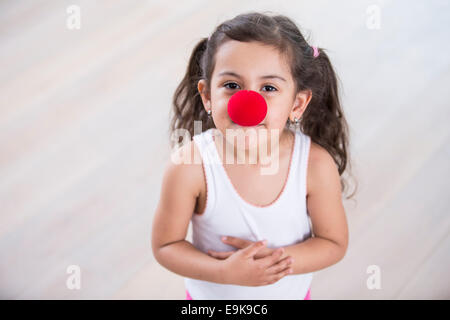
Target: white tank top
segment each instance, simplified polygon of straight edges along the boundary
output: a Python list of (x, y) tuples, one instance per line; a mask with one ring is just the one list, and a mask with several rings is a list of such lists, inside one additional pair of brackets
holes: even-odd
[[(206, 207), (202, 214), (193, 214), (192, 225), (193, 245), (201, 251), (207, 254), (208, 250), (221, 251), (230, 251), (238, 249), (222, 242), (221, 236), (227, 235), (255, 241), (267, 239), (267, 247), (276, 248), (302, 242), (311, 236), (311, 227), (306, 202), (306, 184), (307, 164), (310, 147), (310, 137), (299, 130), (293, 131), (295, 137), (288, 176), (281, 195), (269, 205), (257, 206), (249, 203), (238, 194), (226, 172), (213, 139), (213, 131), (217, 128), (211, 128), (192, 137), (198, 147), (202, 158), (204, 172), (207, 184)], [(225, 299), (229, 300), (238, 299), (270, 299), (303, 300), (311, 284), (313, 272), (301, 274), (293, 274), (285, 276), (273, 284), (261, 286), (243, 286), (217, 283), (184, 277), (185, 286), (194, 300)]]

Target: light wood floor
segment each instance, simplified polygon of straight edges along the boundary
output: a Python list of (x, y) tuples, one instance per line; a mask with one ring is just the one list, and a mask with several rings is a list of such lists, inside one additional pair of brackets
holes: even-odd
[[(0, 298), (15, 299), (184, 299), (183, 278), (156, 264), (150, 248), (151, 222), (159, 198), (163, 167), (169, 155), (168, 129), (172, 95), (183, 75), (193, 46), (223, 21), (250, 10), (280, 12), (295, 20), (313, 44), (327, 49), (342, 83), (342, 101), (351, 129), (351, 154), (359, 187), (355, 201), (345, 201), (350, 231), (350, 246), (344, 259), (337, 264), (315, 273), (311, 294), (312, 299), (450, 299), (450, 241), (449, 237), (450, 181), (450, 116), (449, 5), (444, 1), (313, 1), (215, 1), (197, 0), (175, 1), (43, 1), (22, 1), (4, 0), (0, 5)], [(79, 265), (82, 273), (82, 290), (67, 290), (68, 265)], [(67, 7), (73, 4), (81, 7), (81, 30), (70, 30), (66, 27)], [(377, 265), (381, 272), (381, 290), (369, 290), (367, 267)], [(380, 11), (380, 29), (374, 30), (365, 25), (374, 3)]]

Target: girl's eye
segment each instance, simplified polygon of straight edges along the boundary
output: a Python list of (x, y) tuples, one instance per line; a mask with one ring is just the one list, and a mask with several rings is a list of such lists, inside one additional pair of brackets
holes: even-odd
[[(235, 83), (228, 83), (223, 86), (231, 90), (236, 89), (236, 87), (228, 87), (228, 85), (237, 86), (239, 86)], [(267, 91), (269, 92), (277, 91), (277, 89), (275, 87), (268, 85), (267, 85), (262, 88), (273, 88), (269, 90)]]
[(237, 88), (231, 88), (226, 86), (231, 85), (236, 85), (237, 87), (237, 84), (235, 83), (228, 83), (223, 86), (226, 87), (228, 89), (233, 89), (231, 90), (235, 89)]
[(267, 85), (263, 87), (269, 87), (275, 89), (273, 90), (269, 90), (269, 92), (276, 91), (278, 90), (274, 87), (269, 85)]

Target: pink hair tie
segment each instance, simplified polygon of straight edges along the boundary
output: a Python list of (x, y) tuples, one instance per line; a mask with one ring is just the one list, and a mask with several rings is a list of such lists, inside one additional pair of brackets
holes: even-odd
[(313, 54), (314, 58), (318, 57), (319, 55), (319, 51), (317, 47), (315, 46), (311, 46), (313, 50)]

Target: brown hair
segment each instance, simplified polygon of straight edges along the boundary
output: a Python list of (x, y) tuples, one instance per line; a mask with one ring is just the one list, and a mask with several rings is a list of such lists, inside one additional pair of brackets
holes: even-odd
[[(319, 48), (319, 57), (313, 57), (313, 50), (303, 36), (294, 22), (284, 15), (271, 15), (255, 12), (249, 12), (237, 16), (220, 24), (214, 31), (209, 38), (203, 38), (194, 48), (184, 77), (176, 89), (173, 98), (173, 115), (170, 129), (171, 133), (180, 128), (188, 130), (192, 138), (194, 131), (194, 121), (202, 121), (202, 131), (216, 127), (205, 111), (197, 85), (200, 79), (205, 79), (207, 90), (210, 90), (211, 79), (215, 63), (215, 54), (222, 43), (231, 40), (246, 42), (255, 41), (275, 47), (288, 58), (291, 70), (296, 87), (295, 94), (302, 90), (308, 89), (312, 90), (312, 97), (300, 120), (300, 127), (303, 133), (310, 136), (311, 140), (325, 148), (333, 158), (338, 168), (339, 174), (342, 175), (350, 161), (348, 153), (348, 125), (344, 117), (338, 94), (338, 80), (327, 54), (323, 48)], [(343, 193), (346, 188), (345, 180), (341, 177), (341, 185)], [(289, 118), (286, 123), (286, 128), (291, 125)], [(346, 198), (353, 197), (355, 192)]]

